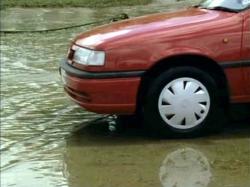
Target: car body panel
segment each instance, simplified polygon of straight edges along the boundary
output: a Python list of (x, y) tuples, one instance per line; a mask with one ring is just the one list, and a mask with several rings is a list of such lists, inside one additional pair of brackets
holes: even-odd
[[(179, 12), (167, 13), (162, 13), (145, 16), (98, 27), (92, 30), (79, 35), (75, 40), (72, 45), (77, 45), (82, 47), (105, 51), (106, 54), (105, 65), (101, 67), (80, 65), (69, 59), (71, 66), (82, 71), (98, 73), (109, 72), (138, 71), (148, 71), (160, 61), (175, 56), (186, 55), (201, 56), (217, 63), (225, 73), (228, 83), (231, 98), (231, 102), (250, 102), (250, 68), (246, 66), (245, 62), (250, 60), (249, 10), (239, 13), (211, 10), (196, 8), (190, 8)], [(95, 98), (92, 103), (80, 102), (75, 98), (73, 98), (77, 103), (89, 110), (101, 113), (131, 113), (135, 112), (138, 92), (140, 85), (140, 77), (136, 78), (118, 78), (103, 80), (90, 80), (82, 78), (80, 79), (67, 74), (68, 81), (66, 86), (73, 90), (89, 92)], [(103, 91), (104, 97), (108, 98), (104, 104), (99, 100)], [(163, 62), (168, 64), (168, 59)]]
[(136, 108), (136, 103), (137, 95), (140, 84), (141, 79), (140, 77), (120, 78), (113, 79), (113, 78), (107, 79), (109, 78), (101, 79), (85, 79), (72, 76), (62, 70), (61, 69), (61, 74), (63, 81), (65, 90), (72, 100), (81, 106), (90, 111), (101, 113), (113, 114), (114, 113), (127, 114), (131, 114), (135, 112)]
[[(243, 30), (244, 28), (243, 37), (243, 45), (242, 43), (243, 48), (242, 53), (243, 59), (248, 61), (249, 63), (250, 64), (250, 10), (245, 10), (247, 11), (243, 12), (244, 18), (244, 23)], [(250, 65), (249, 66), (244, 68), (245, 82), (248, 95), (249, 93), (249, 99), (247, 100), (250, 100)]]
[[(78, 36), (75, 42), (76, 44), (98, 50), (105, 50), (107, 53), (107, 62), (103, 68), (83, 66), (75, 64), (78, 68), (88, 71), (112, 71), (135, 70), (147, 70), (160, 60), (169, 56), (179, 53), (186, 54), (190, 54), (194, 53), (208, 56), (218, 62), (239, 60), (240, 56), (242, 33), (242, 28), (241, 26), (243, 19), (239, 14), (209, 10), (192, 8), (183, 11), (171, 13), (163, 13), (137, 18), (130, 20), (99, 27), (93, 30)], [(222, 42), (226, 38), (230, 38), (230, 43), (226, 44)]]

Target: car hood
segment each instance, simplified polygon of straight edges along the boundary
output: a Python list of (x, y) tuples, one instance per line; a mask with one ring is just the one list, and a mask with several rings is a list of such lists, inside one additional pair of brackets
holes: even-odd
[(138, 37), (146, 37), (149, 33), (153, 33), (157, 31), (166, 31), (174, 29), (179, 27), (183, 27), (182, 28), (191, 24), (197, 24), (209, 22), (222, 17), (221, 14), (231, 14), (229, 13), (203, 9), (195, 8), (191, 8), (181, 11), (169, 13), (161, 13), (144, 16), (123, 21), (113, 23), (98, 27), (86, 32), (81, 34), (75, 39), (74, 43), (81, 46), (93, 49), (103, 50), (107, 50), (109, 48), (113, 48), (116, 46), (113, 44), (120, 44), (126, 40), (130, 40), (130, 42), (134, 42)]

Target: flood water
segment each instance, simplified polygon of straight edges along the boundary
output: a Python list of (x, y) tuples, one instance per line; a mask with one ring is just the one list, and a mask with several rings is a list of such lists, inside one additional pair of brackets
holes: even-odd
[[(65, 55), (70, 41), (77, 34), (94, 26), (86, 27), (49, 33), (38, 34), (15, 34), (1, 35), (1, 176), (1, 187), (9, 186), (28, 187), (50, 187), (59, 186), (82, 187), (159, 187), (250, 187), (250, 129), (248, 121), (237, 122), (229, 127), (221, 134), (196, 139), (184, 140), (159, 140), (146, 137), (140, 129), (129, 128), (118, 134), (111, 134), (107, 132), (107, 125), (106, 121), (93, 122), (99, 115), (87, 112), (70, 101), (64, 93), (58, 73), (58, 63)], [(44, 29), (89, 22), (111, 17), (122, 12), (126, 12), (132, 17), (150, 13), (175, 9), (194, 2), (181, 1), (177, 4), (172, 1), (158, 0), (149, 6), (142, 6), (96, 9), (77, 8), (57, 9), (26, 9), (14, 8), (1, 11), (1, 30)]]

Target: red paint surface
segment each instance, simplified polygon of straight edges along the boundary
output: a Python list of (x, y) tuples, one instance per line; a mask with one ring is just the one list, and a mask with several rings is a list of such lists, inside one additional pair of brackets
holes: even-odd
[[(111, 72), (122, 71), (143, 70), (147, 71), (160, 61), (169, 57), (186, 54), (206, 57), (218, 63), (246, 60), (250, 60), (250, 9), (240, 13), (231, 13), (227, 12), (194, 8), (172, 13), (162, 13), (136, 18), (98, 27), (92, 30), (79, 35), (74, 42), (77, 45), (97, 50), (102, 50), (106, 52), (106, 61), (104, 67), (88, 67), (74, 63), (73, 65), (80, 69), (91, 72)], [(90, 96), (91, 102), (81, 102), (75, 98), (73, 99), (78, 103), (89, 110), (101, 113), (132, 113), (135, 111), (137, 95), (140, 83), (140, 78), (117, 79), (105, 80), (86, 80), (69, 77), (67, 86), (78, 92), (83, 92)], [(229, 68), (225, 72), (228, 81), (232, 102), (250, 102), (250, 68), (240, 68)], [(223, 41), (227, 38), (228, 42)], [(165, 63), (169, 63), (166, 59)]]
[[(242, 51), (243, 59), (247, 59), (246, 60), (250, 59), (250, 10), (248, 10), (243, 14), (244, 16), (244, 20), (243, 30), (244, 28), (243, 37), (243, 46)], [(248, 95), (250, 95), (250, 67), (246, 67), (248, 68), (244, 68), (245, 79), (246, 87)], [(250, 98), (248, 98), (248, 101), (250, 101)]]
[(135, 112), (136, 106), (136, 102), (138, 90), (140, 83), (140, 78), (129, 78), (111, 79), (89, 80), (80, 79), (75, 77), (67, 76), (65, 77), (67, 86), (65, 88), (66, 91), (74, 101), (83, 107), (91, 111), (99, 113), (105, 113), (109, 114), (116, 113), (122, 113), (126, 114)]

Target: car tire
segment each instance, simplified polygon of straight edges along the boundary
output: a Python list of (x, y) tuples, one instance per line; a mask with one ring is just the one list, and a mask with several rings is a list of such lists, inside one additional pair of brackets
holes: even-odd
[(152, 81), (144, 98), (143, 102), (142, 113), (146, 129), (152, 135), (168, 137), (195, 137), (209, 132), (221, 130), (225, 121), (225, 109), (221, 106), (218, 87), (214, 79), (207, 73), (195, 67), (173, 67), (162, 73)]

